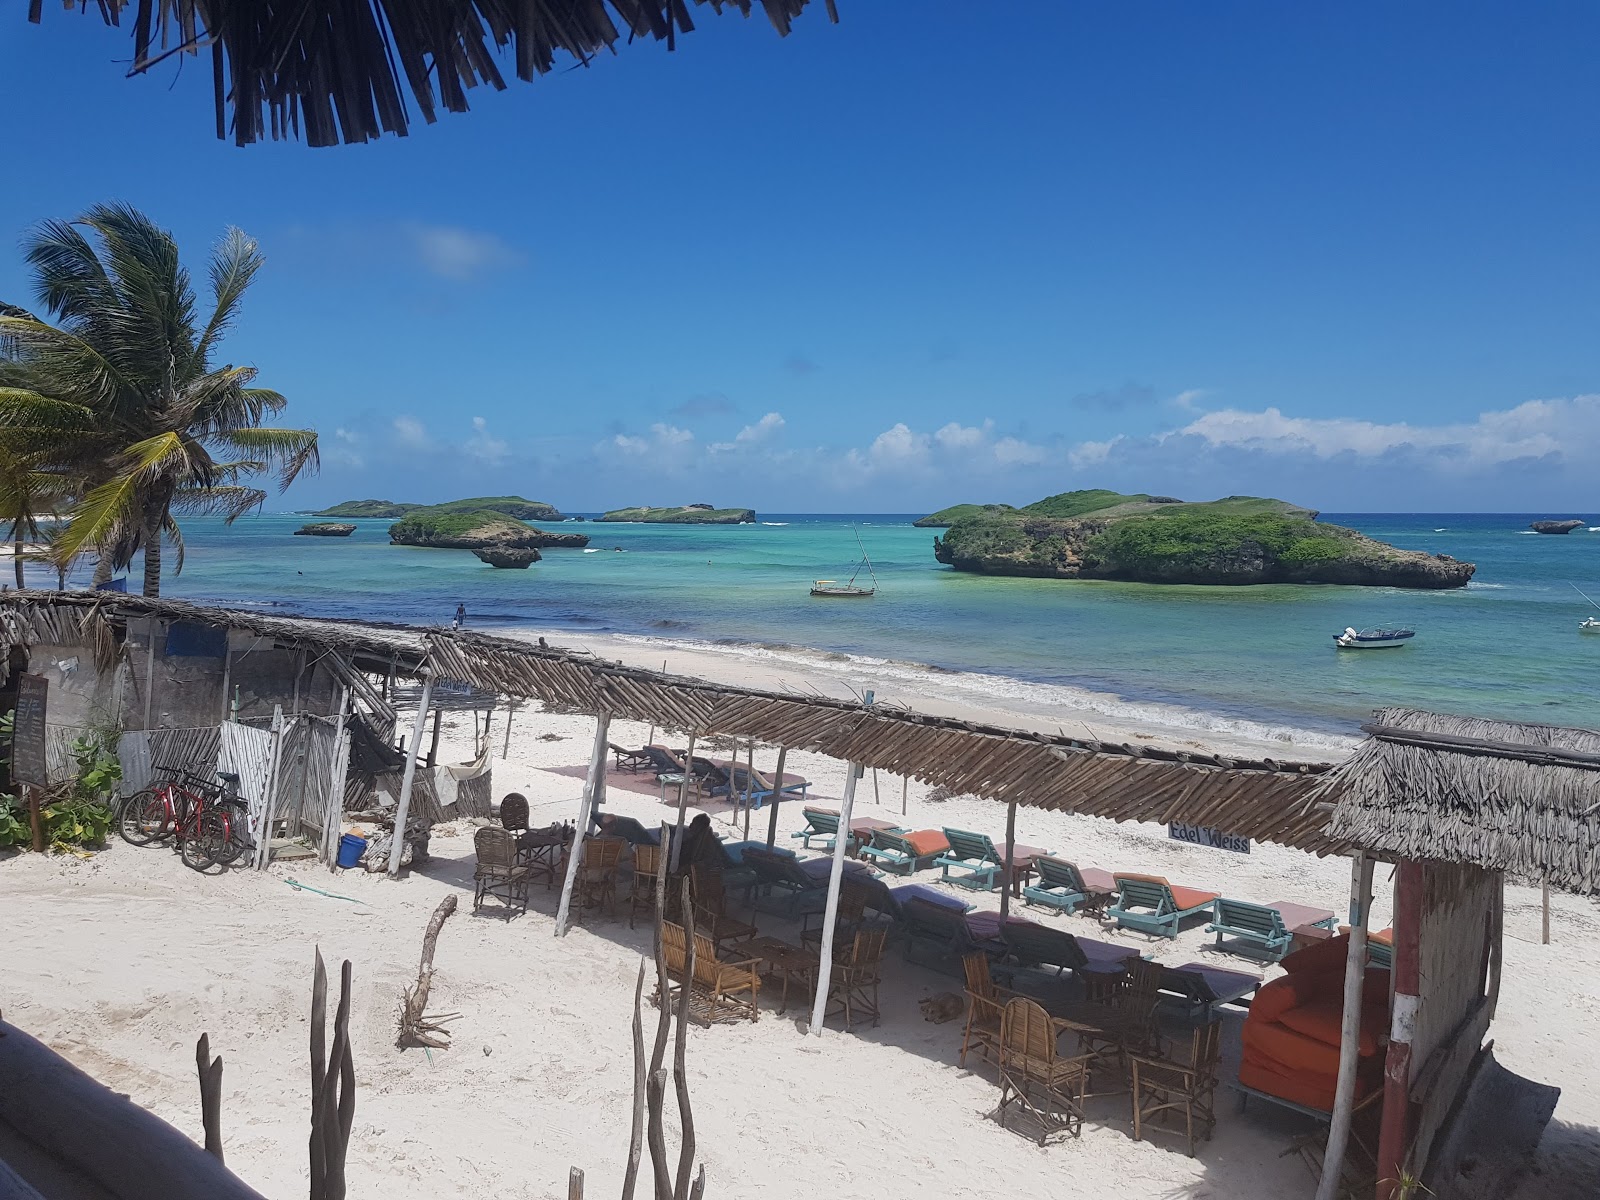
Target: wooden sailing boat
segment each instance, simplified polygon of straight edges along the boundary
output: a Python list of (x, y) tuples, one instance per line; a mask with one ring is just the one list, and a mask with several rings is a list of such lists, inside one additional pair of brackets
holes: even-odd
[[(846, 582), (841, 583), (833, 580), (819, 579), (813, 581), (810, 590), (811, 596), (847, 598), (864, 598), (874, 596), (876, 588), (876, 577), (858, 530), (854, 533), (862, 552), (862, 559)], [(864, 565), (873, 581), (873, 586), (869, 587), (856, 585), (856, 578)]]

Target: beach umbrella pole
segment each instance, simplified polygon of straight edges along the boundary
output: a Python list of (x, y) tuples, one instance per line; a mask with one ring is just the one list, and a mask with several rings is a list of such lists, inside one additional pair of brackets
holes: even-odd
[(837, 918), (837, 909), (845, 855), (849, 838), (857, 776), (856, 764), (848, 762), (846, 784), (840, 810), (825, 908), (817, 983), (809, 1035), (821, 1036), (831, 981), (832, 958)]
[(565, 936), (569, 925), (571, 899), (581, 856), (581, 851), (596, 800), (603, 794), (606, 750), (610, 714), (603, 712), (598, 715), (595, 738), (573, 841), (568, 854), (567, 867), (556, 916), (555, 931), (557, 937)]

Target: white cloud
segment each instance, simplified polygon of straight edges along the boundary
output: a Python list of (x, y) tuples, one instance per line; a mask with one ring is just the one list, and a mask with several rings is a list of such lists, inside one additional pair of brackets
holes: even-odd
[(1110, 439), (1102, 441), (1086, 441), (1075, 446), (1068, 454), (1068, 462), (1075, 470), (1100, 464), (1107, 461), (1113, 451), (1126, 439), (1120, 434)]
[(776, 411), (766, 413), (759, 421), (742, 429), (736, 436), (735, 442), (746, 445), (765, 441), (777, 435), (785, 425), (785, 419)]
[(942, 446), (949, 449), (971, 449), (982, 445), (993, 426), (993, 421), (985, 421), (981, 427), (965, 427), (956, 422), (948, 423), (935, 432), (934, 438)]
[(464, 444), (463, 448), (471, 456), (493, 466), (504, 462), (509, 453), (509, 447), (504, 440), (494, 437), (489, 433), (486, 419), (481, 416), (474, 416), (472, 420), (473, 433)]
[(1040, 465), (1047, 461), (1049, 454), (1045, 448), (1010, 436), (998, 439), (993, 445), (991, 451), (996, 462), (1003, 466)]
[(1170, 401), (1171, 406), (1179, 409), (1192, 411), (1198, 409), (1198, 402), (1209, 393), (1209, 389), (1187, 389), (1174, 396)]
[(610, 444), (623, 453), (629, 455), (641, 456), (649, 453), (650, 445), (645, 439), (634, 436), (618, 434), (612, 440)]
[(397, 437), (404, 445), (414, 448), (424, 448), (429, 446), (430, 442), (424, 425), (417, 419), (408, 415), (401, 415), (393, 418), (392, 427)]
[(324, 460), (330, 464), (358, 469), (364, 466), (364, 459), (358, 449), (361, 439), (359, 435), (352, 431), (338, 426), (333, 432), (334, 442), (323, 448), (322, 455)]
[(874, 462), (894, 465), (924, 462), (928, 458), (931, 440), (929, 435), (912, 431), (905, 423), (901, 422), (879, 434), (868, 448), (867, 457)]
[(402, 226), (402, 232), (420, 263), (433, 274), (458, 282), (469, 282), (495, 269), (521, 265), (522, 255), (497, 235), (455, 227), (409, 223)]

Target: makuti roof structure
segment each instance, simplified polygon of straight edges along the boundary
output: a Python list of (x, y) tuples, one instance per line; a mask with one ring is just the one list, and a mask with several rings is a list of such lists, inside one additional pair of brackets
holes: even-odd
[[(426, 122), (434, 122), (438, 105), (452, 112), (466, 112), (468, 90), (481, 84), (504, 89), (499, 57), (509, 46), (517, 78), (527, 80), (554, 70), (558, 51), (583, 64), (623, 39), (654, 38), (673, 48), (676, 36), (693, 30), (690, 0), (297, 0), (293, 3), (244, 3), (237, 0), (141, 0), (132, 16), (134, 49), (129, 75), (141, 73), (173, 55), (210, 51), (218, 138), (226, 138), (230, 109), (234, 140), (242, 146), (263, 138), (304, 137), (312, 146), (365, 142), (386, 133), (404, 135), (409, 127), (408, 91)], [(697, 12), (735, 9), (747, 17), (757, 3), (781, 36), (810, 0), (692, 0)], [(108, 24), (118, 25), (131, 0), (95, 0), (93, 6)], [(29, 20), (40, 21), (44, 0), (29, 0)], [(835, 0), (822, 0), (831, 19), (838, 21)]]
[(1365, 847), (1385, 857), (1469, 863), (1530, 878), (1547, 877), (1552, 884), (1585, 894), (1600, 890), (1600, 731), (1450, 716), (1402, 708), (1381, 709), (1373, 723), (1362, 727), (1370, 735), (1349, 760), (1321, 780), (1326, 798), (1337, 800), (1328, 836)]
[(929, 715), (896, 706), (736, 687), (619, 664), (579, 652), (481, 633), (287, 617), (101, 592), (0, 592), (0, 647), (54, 642), (93, 646), (104, 669), (119, 652), (127, 619), (147, 616), (245, 630), (285, 645), (337, 652), (366, 670), (414, 676), (423, 672), (505, 695), (538, 700), (551, 710), (611, 715), (704, 735), (723, 735), (811, 751), (911, 776), (954, 792), (1119, 820), (1222, 826), (1236, 834), (1323, 854), (1347, 851), (1349, 844), (1325, 832), (1333, 804), (1316, 790), (1331, 764), (1242, 759), (1056, 736)]

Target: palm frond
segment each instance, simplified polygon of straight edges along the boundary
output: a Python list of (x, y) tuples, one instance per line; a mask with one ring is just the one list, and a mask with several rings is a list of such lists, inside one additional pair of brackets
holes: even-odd
[(33, 230), (24, 244), (25, 258), (34, 271), (36, 293), (47, 310), (64, 322), (92, 322), (117, 304), (115, 289), (92, 245), (72, 221), (46, 220)]
[(206, 488), (181, 489), (173, 496), (172, 509), (185, 515), (220, 516), (229, 524), (260, 506), (268, 496), (264, 490), (249, 487), (224, 485)]
[(137, 382), (124, 373), (121, 366), (88, 341), (64, 329), (52, 326), (35, 318), (0, 316), (0, 338), (10, 342), (15, 356), (33, 367), (46, 370), (53, 383), (52, 391), (57, 395), (70, 396), (87, 405), (111, 408), (120, 390), (135, 390)]
[(209, 274), (214, 303), (214, 311), (196, 346), (196, 355), (203, 362), (207, 360), (212, 349), (231, 325), (243, 296), (264, 262), (257, 243), (237, 228), (230, 227), (213, 253), (209, 267)]
[(179, 434), (167, 432), (129, 447), (121, 469), (113, 478), (88, 492), (73, 512), (71, 521), (57, 548), (69, 559), (91, 546), (107, 544), (118, 538), (126, 541), (128, 528), (139, 529), (141, 502), (152, 479), (181, 472), (189, 460), (189, 448)]
[(315, 431), (256, 427), (232, 431), (218, 438), (219, 442), (254, 455), (256, 459), (263, 460), (278, 472), (280, 490), (286, 488), (304, 471), (315, 473), (321, 468), (317, 435)]
[(174, 555), (172, 562), (173, 575), (181, 574), (186, 558), (186, 545), (181, 529), (169, 511), (164, 517), (161, 526), (161, 531), (172, 544)]
[(182, 266), (176, 240), (142, 212), (122, 203), (95, 204), (77, 222), (94, 230), (102, 239), (105, 267), (130, 318), (126, 331), (139, 342), (139, 357), (166, 355), (169, 363), (185, 361), (193, 356), (196, 301), (187, 270)]

